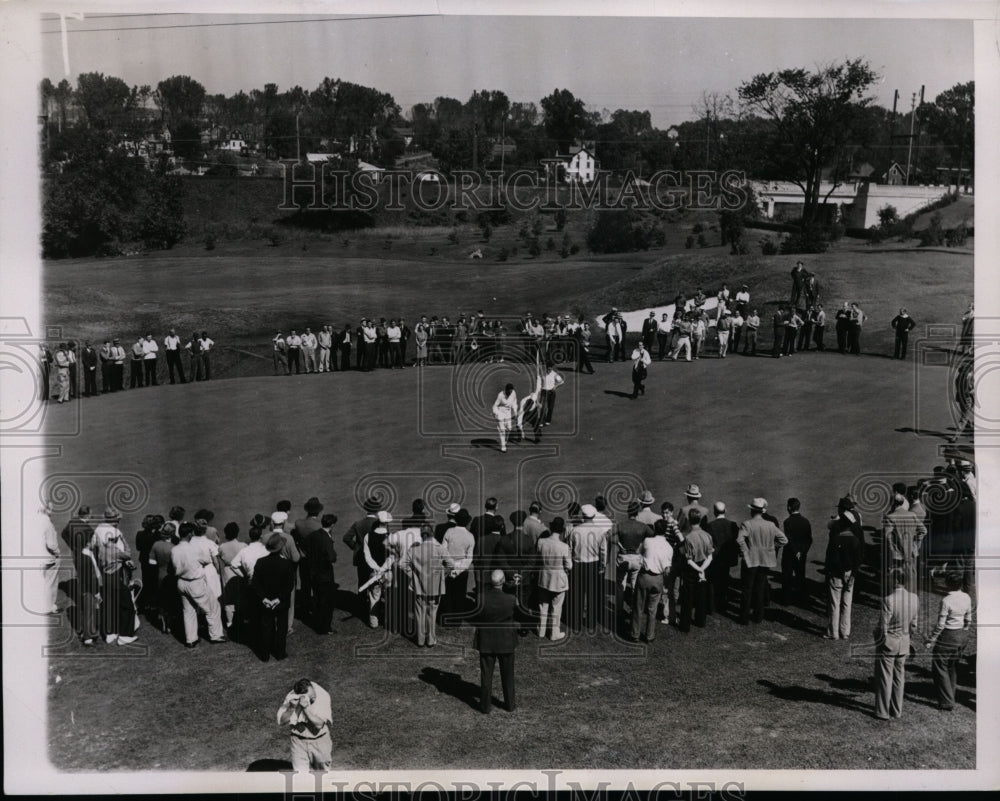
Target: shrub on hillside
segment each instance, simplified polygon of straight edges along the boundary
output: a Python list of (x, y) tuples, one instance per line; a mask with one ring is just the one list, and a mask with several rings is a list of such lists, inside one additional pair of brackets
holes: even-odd
[(587, 244), (591, 251), (597, 253), (617, 253), (647, 250), (657, 239), (656, 229), (660, 227), (656, 219), (631, 209), (626, 210), (606, 210), (598, 212), (593, 226), (587, 235)]
[(457, 230), (453, 229), (447, 236), (448, 242), (452, 244), (458, 244), (459, 240)]
[(968, 228), (963, 224), (946, 231), (946, 245), (949, 247), (956, 247), (965, 245), (968, 237)]
[(704, 248), (708, 246), (707, 239), (703, 233), (699, 233), (697, 239), (698, 246), (701, 248)]
[(786, 255), (824, 253), (829, 247), (830, 241), (829, 234), (825, 227), (818, 225), (811, 225), (795, 230), (782, 240), (780, 247), (780, 252)]
[(529, 255), (534, 258), (540, 255), (542, 251), (541, 245), (537, 236), (531, 238), (528, 248)]
[(779, 251), (778, 245), (769, 237), (764, 237), (759, 240), (762, 255), (769, 256), (777, 255)]
[(692, 248), (695, 242), (695, 237), (692, 235), (688, 235), (685, 240), (685, 248), (690, 249)]
[(563, 231), (567, 222), (567, 213), (565, 208), (560, 207), (555, 214), (555, 223), (556, 231)]
[(944, 243), (946, 234), (942, 227), (942, 216), (939, 212), (935, 212), (931, 217), (927, 228), (919, 232), (919, 247), (938, 246)]

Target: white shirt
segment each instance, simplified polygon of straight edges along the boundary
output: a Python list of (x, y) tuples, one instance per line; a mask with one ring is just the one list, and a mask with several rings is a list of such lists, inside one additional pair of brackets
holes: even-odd
[(272, 341), (274, 351), (279, 352), (284, 352), (286, 345), (285, 338), (279, 335), (274, 337)]
[(564, 380), (560, 374), (553, 370), (551, 370), (542, 377), (542, 389), (548, 391), (553, 391), (558, 386), (563, 384)]
[(295, 695), (294, 691), (288, 693), (277, 713), (277, 721), (279, 725), (290, 724), (292, 734), (308, 739), (315, 739), (327, 733), (332, 726), (332, 710), (331, 699), (327, 691), (314, 682), (310, 682), (311, 688), (316, 697), (304, 710), (300, 705), (292, 703), (292, 699)]
[(391, 326), (387, 328), (386, 333), (387, 337), (390, 342), (399, 342), (401, 337), (401, 329), (397, 326)]
[(159, 348), (155, 340), (148, 339), (143, 341), (143, 345), (142, 346), (145, 359), (156, 359)]
[(175, 351), (179, 349), (180, 343), (180, 337), (176, 335), (169, 335), (164, 338), (164, 346), (167, 351)]
[(214, 345), (214, 341), (207, 337), (205, 338), (201, 338), (198, 340), (201, 347), (202, 352), (208, 353)]
[(301, 347), (302, 343), (302, 338), (296, 334), (292, 334), (287, 339), (287, 344), (289, 348), (297, 348)]
[(268, 554), (267, 548), (259, 541), (252, 542), (245, 548), (240, 551), (233, 560), (230, 566), (234, 571), (243, 575), (248, 579), (252, 579), (256, 562), (261, 558)]
[(740, 291), (735, 294), (735, 299), (737, 303), (743, 302), (744, 303), (749, 303), (750, 299), (750, 295), (748, 291)]
[(317, 339), (315, 335), (311, 333), (307, 333), (301, 337), (302, 347), (312, 349), (316, 348), (317, 344)]
[(499, 421), (508, 422), (512, 420), (514, 412), (518, 409), (519, 404), (515, 389), (508, 395), (502, 390), (498, 395), (493, 405), (492, 409), (494, 417)]
[(362, 328), (365, 344), (372, 344), (376, 342), (377, 336), (377, 332), (375, 326), (367, 326)]
[(637, 349), (632, 352), (631, 357), (633, 361), (633, 366), (638, 367), (640, 363), (643, 365), (648, 367), (651, 363), (651, 357), (648, 350), (643, 349), (642, 351)]

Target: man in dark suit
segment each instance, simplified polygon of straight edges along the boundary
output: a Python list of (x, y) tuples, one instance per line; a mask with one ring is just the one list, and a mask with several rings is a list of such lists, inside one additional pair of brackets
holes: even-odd
[(259, 603), (259, 656), (265, 663), (273, 654), (279, 661), (287, 658), (286, 645), (288, 625), (288, 612), (295, 581), (295, 564), (283, 557), (281, 552), (285, 545), (284, 537), (279, 533), (273, 533), (266, 544), (269, 553), (255, 563), (251, 588)]
[(478, 518), (473, 524), (482, 520), (480, 529), (481, 533), (477, 535), (473, 529), (475, 543), (473, 557), (473, 566), (475, 571), (476, 585), (476, 594), (481, 597), (489, 585), (490, 575), (497, 565), (496, 551), (501, 539), (505, 533), (505, 527), (503, 519), (497, 515)]
[(480, 653), (481, 684), (480, 711), (488, 715), (491, 709), (493, 675), (495, 664), (499, 660), (502, 687), (506, 709), (513, 712), (516, 707), (515, 697), (514, 660), (518, 637), (514, 619), (516, 604), (514, 596), (504, 592), (504, 572), (495, 569), (490, 576), (490, 587), (482, 594), (482, 607), (473, 620), (476, 627), (473, 645)]
[(300, 611), (300, 617), (307, 618), (313, 613), (313, 602), (311, 582), (311, 573), (308, 561), (307, 540), (311, 533), (321, 528), (319, 516), (323, 509), (323, 504), (315, 497), (311, 497), (304, 505), (305, 517), (296, 521), (291, 533), (296, 546), (302, 555), (299, 561), (298, 566), (300, 585), (299, 590), (296, 594), (297, 598), (296, 603)]
[[(489, 497), (485, 503), (485, 513), (473, 519), (469, 529), (473, 535), (477, 540), (491, 528), (495, 526), (501, 535), (506, 533), (506, 525), (504, 519), (498, 512), (498, 500), (494, 497)], [(486, 525), (489, 523), (493, 525)]]
[(805, 594), (805, 574), (808, 552), (813, 540), (810, 522), (800, 513), (801, 502), (796, 498), (789, 498), (786, 507), (789, 515), (784, 522), (783, 527), (789, 542), (783, 548), (781, 563), (782, 577), (782, 601), (787, 604), (796, 599), (801, 600)]
[(706, 572), (711, 585), (711, 593), (709, 597), (709, 611), (724, 613), (728, 603), (731, 568), (738, 563), (739, 549), (736, 543), (739, 528), (736, 522), (726, 517), (726, 505), (722, 502), (716, 502), (713, 507), (714, 519), (710, 522), (703, 522), (702, 527), (706, 529), (712, 539), (714, 548), (714, 559)]
[(333, 567), (337, 559), (331, 528), (336, 524), (338, 517), (334, 514), (324, 514), (320, 521), (320, 527), (308, 533), (305, 539), (305, 551), (308, 558), (300, 560), (308, 565), (314, 605), (314, 627), (318, 634), (330, 634), (331, 630), (336, 584)]
[(97, 351), (92, 347), (89, 341), (86, 341), (81, 356), (84, 378), (84, 396), (87, 397), (93, 396), (98, 394), (97, 385), (98, 357)]
[(641, 333), (641, 340), (647, 351), (652, 351), (654, 341), (659, 328), (655, 315), (655, 311), (650, 311), (648, 317), (643, 323)]
[[(370, 497), (362, 504), (367, 516), (352, 524), (341, 540), (351, 549), (353, 554), (352, 562), (356, 569), (359, 588), (366, 581), (371, 572), (365, 560), (363, 547), (364, 539), (373, 529), (377, 522), (377, 515), (381, 508), (381, 503), (376, 497)], [(366, 602), (359, 594), (358, 602), (359, 606), (358, 613), (363, 619), (367, 619)]]

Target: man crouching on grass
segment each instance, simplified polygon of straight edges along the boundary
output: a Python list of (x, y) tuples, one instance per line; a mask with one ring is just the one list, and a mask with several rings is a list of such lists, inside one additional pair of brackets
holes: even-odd
[(291, 692), (287, 694), (277, 714), (278, 725), (291, 725), (291, 759), (293, 769), (297, 772), (306, 772), (312, 770), (329, 770), (332, 762), (332, 743), (330, 733), (332, 722), (331, 700), (327, 691), (306, 677), (296, 682)]

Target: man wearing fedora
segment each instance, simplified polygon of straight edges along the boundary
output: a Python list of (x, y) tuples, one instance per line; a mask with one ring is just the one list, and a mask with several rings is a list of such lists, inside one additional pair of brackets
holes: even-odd
[(640, 508), (636, 516), (637, 521), (645, 524), (650, 527), (654, 526), (657, 520), (661, 519), (662, 515), (656, 513), (651, 508), (654, 503), (655, 499), (651, 491), (647, 489), (643, 491), (638, 500)]
[(420, 542), (409, 547), (402, 556), (401, 571), (411, 580), (416, 616), (416, 644), (420, 647), (434, 647), (436, 643), (436, 625), (438, 606), (446, 588), (445, 579), (455, 568), (455, 562), (444, 547), (434, 539), (432, 526), (425, 523), (419, 528)]
[(456, 525), (456, 516), (461, 509), (460, 504), (452, 502), (446, 510), (446, 520), (436, 525), (434, 532), (435, 539), (439, 542), (443, 543), (445, 535), (449, 529)]
[(513, 712), (516, 708), (515, 693), (515, 651), (518, 641), (515, 619), (516, 601), (514, 596), (503, 591), (505, 575), (502, 570), (494, 570), (490, 575), (490, 585), (483, 594), (480, 609), (474, 618), (475, 630), (473, 645), (480, 653), (481, 688), (480, 693), (480, 711), (486, 715), (491, 711), (493, 674), (495, 666), (499, 660), (502, 687), (506, 709)]
[(300, 555), (298, 566), (299, 579), (298, 583), (299, 589), (297, 602), (302, 612), (301, 617), (309, 617), (313, 611), (313, 596), (311, 584), (311, 570), (308, 557), (307, 542), (311, 533), (321, 528), (321, 522), (319, 517), (324, 507), (316, 496), (308, 499), (304, 505), (306, 516), (295, 521), (292, 531), (292, 537)]
[(743, 561), (741, 573), (742, 591), (739, 623), (746, 625), (751, 619), (759, 623), (763, 618), (766, 586), (769, 570), (776, 566), (776, 554), (778, 546), (787, 544), (788, 540), (784, 533), (772, 522), (763, 518), (767, 505), (766, 499), (758, 497), (753, 499), (749, 505), (750, 517), (741, 524), (737, 540)]
[[(293, 565), (293, 578), (297, 573), (297, 565), (301, 558), (300, 550), (291, 533), (285, 530), (288, 518), (288, 512), (280, 508), (271, 515), (271, 534), (279, 534), (283, 543), (281, 555)], [(296, 583), (293, 579), (290, 601), (287, 607), (287, 634), (293, 633), (295, 599), (296, 595)], [(290, 501), (283, 504), (287, 509), (291, 508)], [(264, 536), (265, 542), (269, 540)]]
[(573, 527), (568, 539), (573, 562), (571, 577), (569, 620), (571, 629), (578, 631), (584, 626), (591, 630), (595, 629), (603, 611), (603, 576), (606, 564), (609, 527), (595, 522), (597, 511), (591, 504), (584, 504), (581, 508), (583, 522)]
[(689, 511), (696, 510), (699, 514), (699, 519), (702, 520), (708, 517), (708, 511), (700, 502), (702, 495), (700, 488), (697, 484), (691, 483), (686, 487), (685, 494), (686, 504), (680, 509), (677, 517), (677, 521), (682, 533), (686, 533), (692, 528), (689, 519)]
[[(377, 523), (377, 515), (381, 508), (381, 502), (373, 496), (367, 499), (363, 504), (365, 516), (351, 525), (341, 540), (352, 550), (352, 562), (355, 567), (357, 576), (357, 586), (360, 587), (370, 575), (370, 571), (364, 559), (363, 546), (364, 539)], [(363, 594), (359, 592), (357, 600), (358, 604), (357, 612), (360, 617), (367, 620), (367, 614), (363, 612), (367, 604), (363, 602)]]
[(295, 578), (295, 565), (281, 555), (286, 543), (280, 532), (273, 532), (265, 544), (269, 554), (256, 562), (251, 583), (251, 588), (259, 603), (258, 615), (259, 627), (258, 643), (260, 659), (266, 663), (272, 655), (279, 660), (287, 658), (286, 646), (288, 629), (287, 624), (287, 614), (291, 607)]

